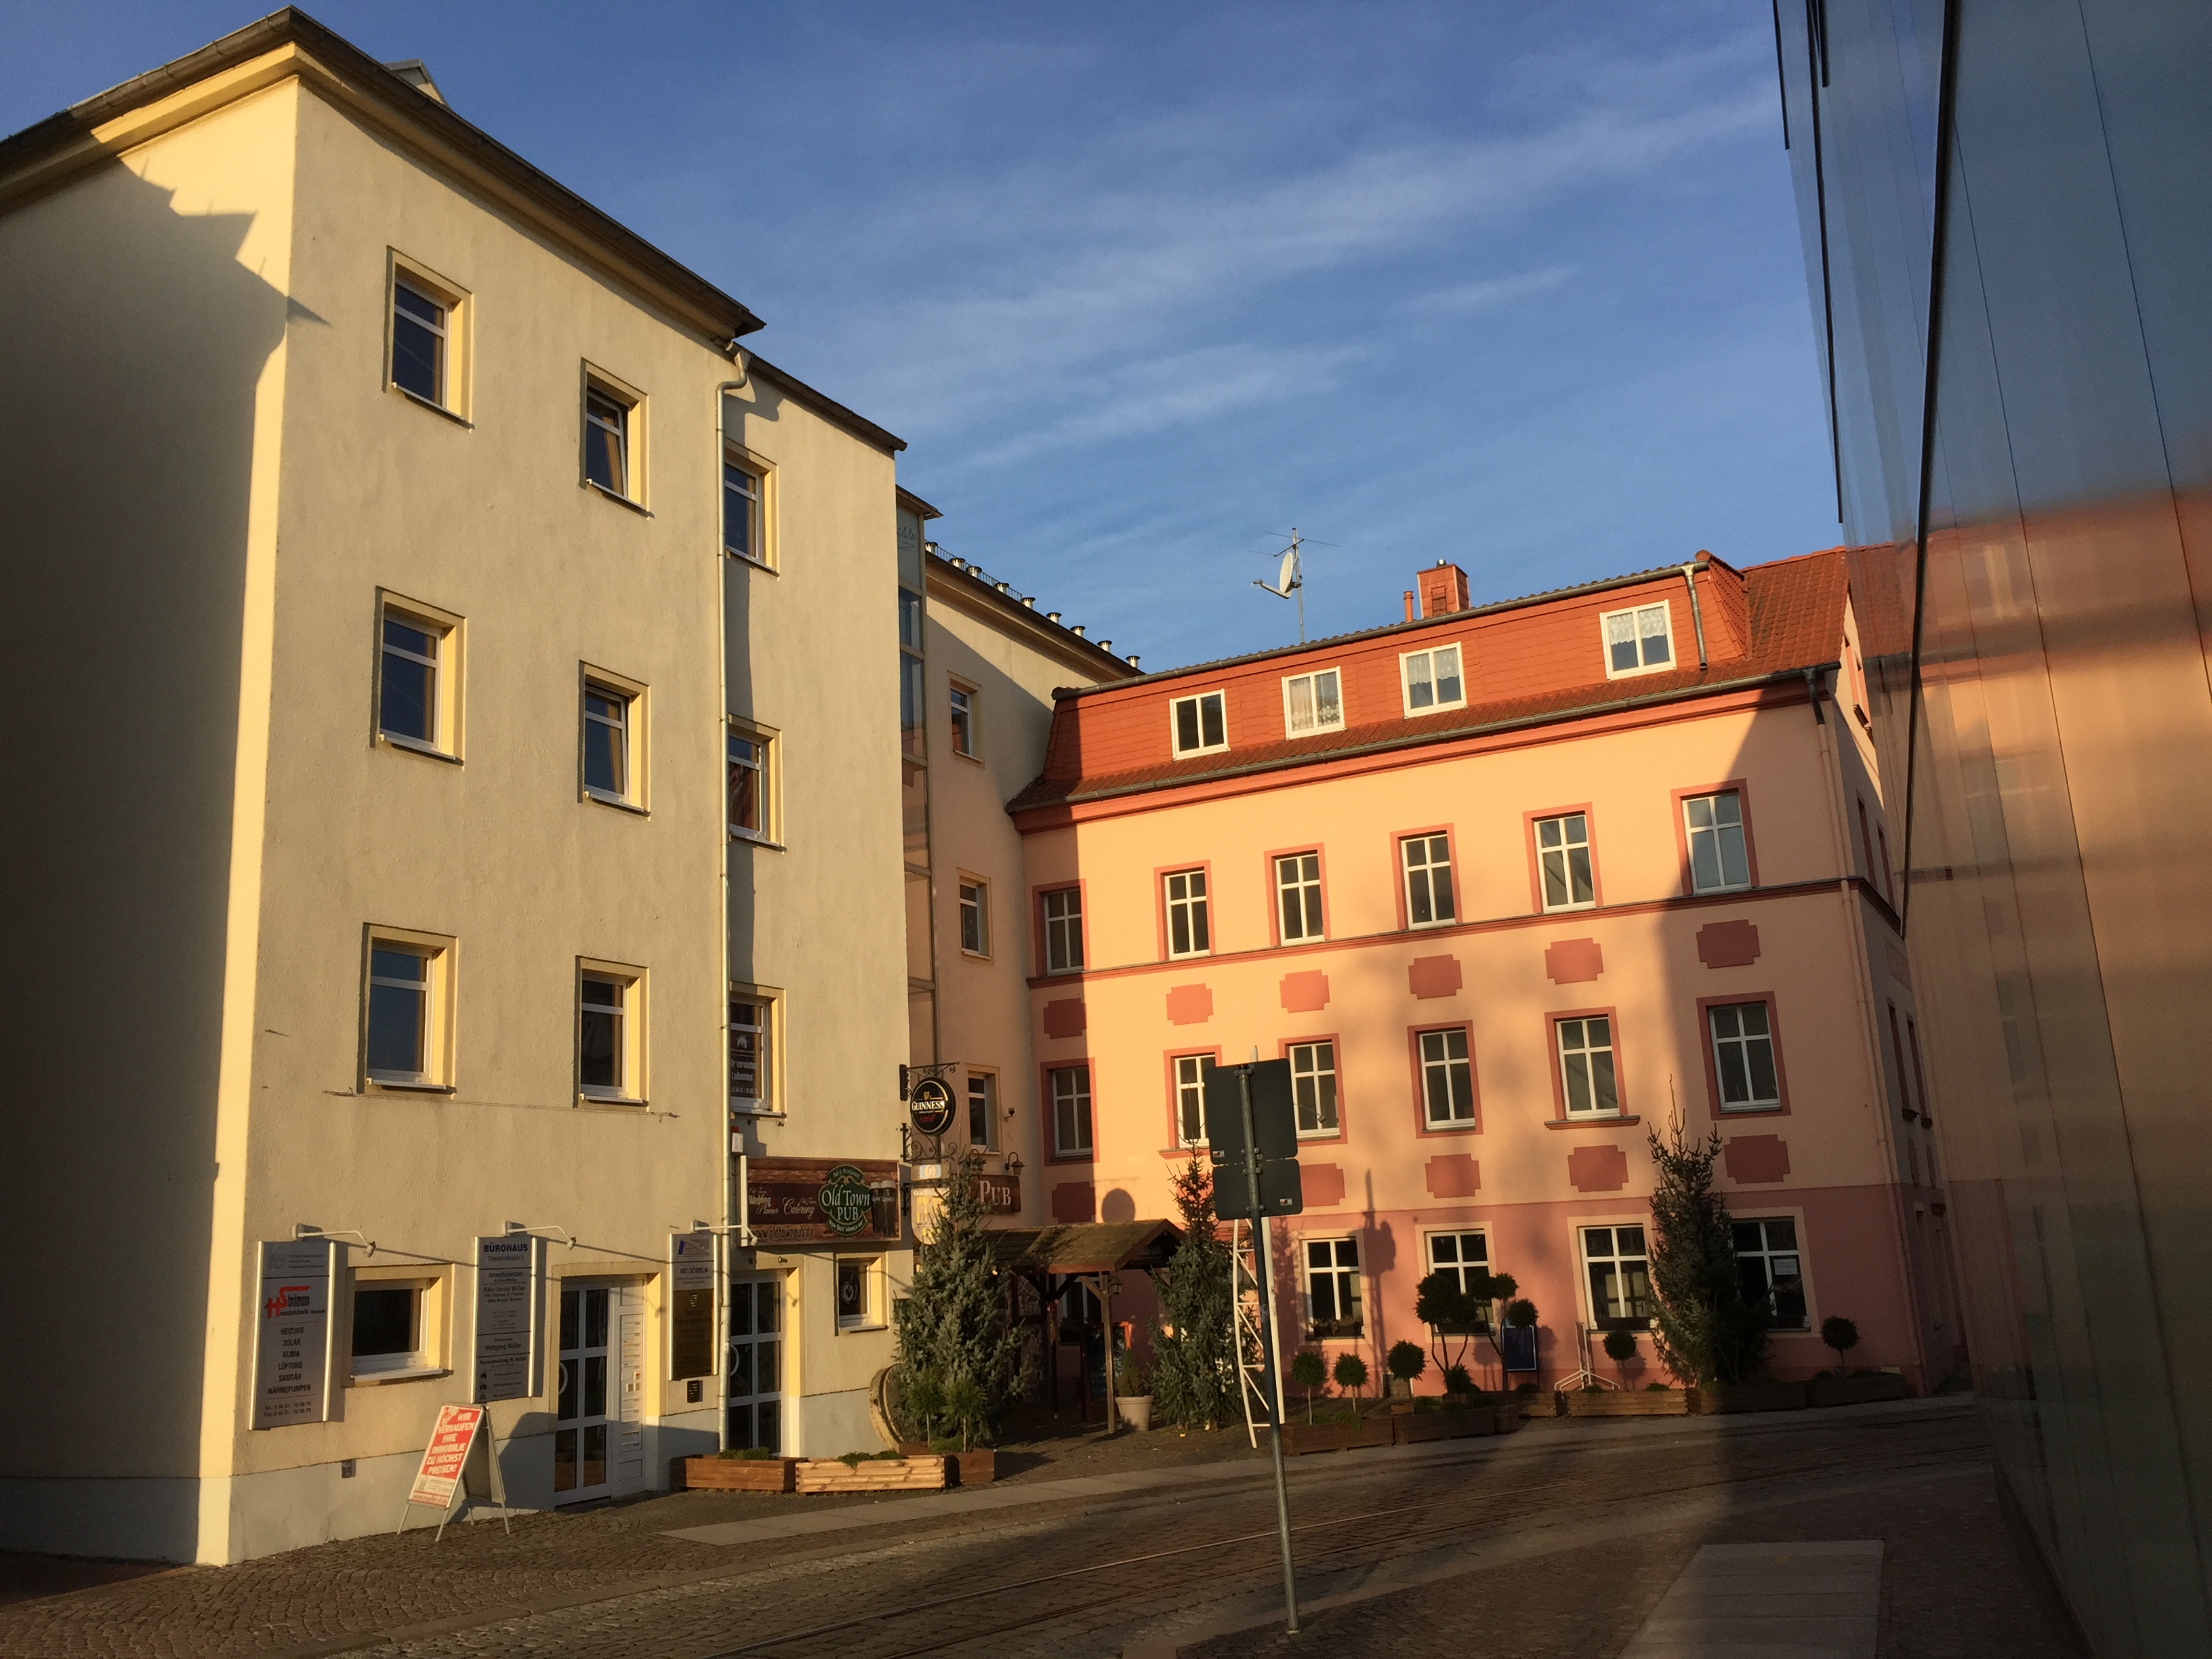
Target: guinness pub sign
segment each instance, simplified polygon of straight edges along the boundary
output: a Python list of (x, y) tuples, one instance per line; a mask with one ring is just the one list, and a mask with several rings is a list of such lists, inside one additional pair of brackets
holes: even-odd
[(753, 1158), (747, 1160), (746, 1221), (758, 1243), (763, 1246), (853, 1243), (895, 1243), (902, 1237), (896, 1161)]

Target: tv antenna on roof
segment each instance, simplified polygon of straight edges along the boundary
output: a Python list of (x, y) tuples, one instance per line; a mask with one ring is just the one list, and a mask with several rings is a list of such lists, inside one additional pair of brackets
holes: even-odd
[[(1263, 580), (1255, 579), (1253, 584), (1276, 596), (1287, 599), (1297, 596), (1300, 644), (1304, 643), (1306, 635), (1304, 615), (1302, 563), (1300, 555), (1302, 539), (1294, 526), (1289, 532), (1289, 546), (1281, 552), (1277, 580), (1272, 585)], [(1327, 543), (1313, 543), (1316, 545), (1334, 545)]]

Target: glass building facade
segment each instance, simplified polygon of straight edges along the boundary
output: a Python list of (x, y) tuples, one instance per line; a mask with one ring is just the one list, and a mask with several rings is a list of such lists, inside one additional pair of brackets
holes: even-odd
[(1916, 1219), (1925, 1249), (1950, 1251), (1965, 1294), (1974, 1388), (1997, 1447), (2001, 1483), (2099, 1656), (2212, 1652), (2212, 1306), (2198, 1300), (2197, 1268), (2212, 1213), (2212, 708), (2204, 630), (2212, 621), (2212, 8), (2200, 0), (1778, 0), (1776, 52), (1821, 369), (1832, 414), (1838, 514), (1850, 542), (1885, 766), (1910, 775), (1907, 933), (1946, 1176), (1944, 1201)]

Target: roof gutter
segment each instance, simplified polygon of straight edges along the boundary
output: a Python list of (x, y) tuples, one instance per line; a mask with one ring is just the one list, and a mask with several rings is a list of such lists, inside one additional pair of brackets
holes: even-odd
[(1680, 567), (1688, 589), (1698, 655), (1698, 664), (1701, 673), (1708, 669), (1706, 641), (1703, 628), (1699, 599), (1694, 577), (1700, 566), (1693, 560)]

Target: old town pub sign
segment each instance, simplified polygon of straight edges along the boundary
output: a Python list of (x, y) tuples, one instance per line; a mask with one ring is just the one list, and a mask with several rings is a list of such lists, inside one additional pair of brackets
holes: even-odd
[(746, 1222), (757, 1241), (762, 1245), (896, 1242), (901, 1236), (898, 1194), (898, 1166), (896, 1161), (753, 1158), (747, 1160)]

